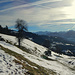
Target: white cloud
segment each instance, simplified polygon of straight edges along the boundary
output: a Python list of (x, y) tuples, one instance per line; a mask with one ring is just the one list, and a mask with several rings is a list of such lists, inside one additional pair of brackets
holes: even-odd
[[(9, 10), (21, 8), (26, 7), (30, 7), (36, 5), (38, 6), (45, 3), (53, 2), (62, 1), (60, 0), (51, 0), (45, 1), (47, 0), (40, 0), (42, 1), (38, 1), (31, 3), (25, 4), (16, 6), (16, 5), (13, 7), (8, 8), (0, 11), (1, 12), (8, 11)], [(20, 4), (20, 1), (16, 2), (13, 3), (14, 6), (14, 3), (18, 3), (19, 2)], [(10, 4), (9, 6), (11, 6)], [(24, 2), (24, 1), (23, 0), (23, 2)], [(7, 7), (8, 7), (8, 6), (7, 5)]]
[[(29, 8), (29, 9), (25, 9), (23, 8), (23, 9), (18, 9), (17, 10), (16, 9), (11, 11), (7, 11), (8, 13), (6, 14), (6, 12), (5, 12), (5, 15), (1, 15), (1, 19), (5, 20), (6, 19), (6, 20), (11, 20), (11, 19), (13, 20), (19, 18), (25, 19), (27, 22), (31, 22), (32, 23), (33, 22), (35, 24), (36, 23), (42, 22), (45, 23), (45, 21), (49, 21), (54, 19), (57, 19), (58, 16), (58, 19), (61, 17), (59, 16), (59, 12), (61, 13), (60, 11), (56, 11), (56, 10), (58, 10), (58, 9), (46, 9), (46, 8), (40, 8), (37, 6), (37, 7)], [(10, 19), (10, 18), (12, 18)], [(56, 11), (56, 12), (55, 11)], [(60, 14), (61, 15), (61, 14)], [(7, 16), (6, 15), (7, 15)]]
[[(0, 24), (5, 25), (10, 25), (8, 26), (14, 25), (17, 18), (23, 19), (27, 21), (29, 25), (34, 25), (48, 27), (46, 26), (50, 27), (48, 26), (53, 26), (57, 25), (58, 26), (64, 24), (75, 24), (75, 22), (71, 19), (73, 21), (70, 21), (70, 19), (66, 17), (67, 13), (66, 15), (63, 9), (65, 7), (71, 6), (73, 0), (69, 1), (71, 0), (42, 0), (40, 1), (35, 2), (22, 5), (16, 6), (9, 8), (5, 8), (7, 9), (0, 10)], [(25, 0), (21, 0), (23, 1)]]

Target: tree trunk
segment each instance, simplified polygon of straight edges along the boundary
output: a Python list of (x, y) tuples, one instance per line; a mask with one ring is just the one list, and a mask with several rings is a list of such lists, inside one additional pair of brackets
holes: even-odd
[(18, 38), (18, 46), (20, 49), (20, 38)]

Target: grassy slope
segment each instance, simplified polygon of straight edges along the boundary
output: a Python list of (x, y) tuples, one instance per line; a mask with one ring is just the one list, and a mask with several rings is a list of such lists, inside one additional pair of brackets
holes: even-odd
[[(28, 70), (27, 74), (30, 74), (30, 75), (49, 75), (50, 73), (51, 75), (56, 75), (56, 73), (51, 70), (49, 70), (45, 68), (38, 65), (30, 61), (21, 55), (8, 49), (3, 47), (3, 46), (0, 45), (0, 48), (5, 51), (6, 53), (10, 54), (10, 55), (15, 56), (18, 60), (15, 59), (14, 61), (19, 64), (23, 65), (23, 68), (24, 68)], [(26, 64), (26, 61), (28, 64)], [(35, 67), (32, 67), (32, 66), (35, 66)], [(34, 68), (37, 67), (37, 68)], [(23, 61), (23, 62), (22, 61)], [(28, 65), (29, 64), (29, 65)]]

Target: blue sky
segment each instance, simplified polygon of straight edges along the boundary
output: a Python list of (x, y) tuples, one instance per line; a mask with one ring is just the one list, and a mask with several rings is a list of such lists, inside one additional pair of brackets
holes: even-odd
[(15, 22), (19, 17), (19, 19), (23, 19), (23, 20), (27, 21), (28, 25), (28, 27), (29, 31), (33, 32), (40, 31), (51, 31), (53, 32), (58, 31), (62, 31), (75, 30), (75, 0), (0, 0), (0, 25), (4, 26), (8, 25), (11, 29), (14, 24), (15, 26)]

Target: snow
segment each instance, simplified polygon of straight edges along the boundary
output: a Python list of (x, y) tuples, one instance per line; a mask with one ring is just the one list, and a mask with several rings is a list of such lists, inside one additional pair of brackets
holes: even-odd
[(0, 45), (1, 45), (6, 48), (8, 48), (8, 49), (20, 54), (22, 54), (24, 52), (18, 48), (14, 46), (9, 44), (10, 43), (7, 43), (0, 41)]
[[(75, 69), (74, 66), (75, 68), (75, 57), (71, 56), (63, 55), (64, 54), (60, 55), (54, 52), (51, 54), (53, 54), (51, 58), (53, 58), (60, 62), (61, 63), (71, 68)], [(57, 54), (57, 58), (56, 56)]]
[[(5, 42), (0, 41), (0, 45), (1, 45), (6, 48), (10, 49), (10, 50), (22, 55), (26, 58), (35, 63), (39, 65), (40, 66), (44, 67), (48, 69), (50, 69), (57, 73), (57, 75), (59, 74), (62, 75), (75, 75), (75, 70), (70, 69), (75, 67), (75, 58), (74, 57), (70, 57), (65, 55), (60, 55), (56, 53), (52, 52), (52, 56), (48, 58), (54, 59), (53, 60), (55, 61), (50, 60), (46, 60), (40, 57), (37, 57), (43, 54), (44, 52), (44, 51), (48, 50), (44, 47), (39, 45), (34, 43), (35, 42), (29, 41), (31, 40), (24, 39), (22, 45), (23, 46), (30, 50), (34, 51), (35, 49), (36, 48), (37, 48), (37, 52), (36, 55), (39, 54), (38, 56), (33, 55), (25, 52), (15, 46)], [(15, 37), (1, 34), (0, 35), (1, 36), (5, 39), (13, 42), (14, 44), (16, 42)], [(71, 62), (71, 63), (68, 62), (72, 61)], [(12, 38), (9, 38), (10, 37)]]
[(0, 75), (25, 75), (23, 74), (27, 72), (27, 70), (26, 69), (22, 69), (22, 65), (18, 64), (17, 64), (12, 60), (17, 59), (15, 57), (10, 55), (6, 53), (2, 50), (0, 48)]
[(44, 47), (33, 42), (27, 39), (24, 39), (22, 43), (22, 47), (23, 45), (25, 47), (33, 52), (34, 52), (35, 55), (35, 52), (37, 56), (39, 56), (44, 53), (47, 49)]
[[(33, 42), (27, 39), (24, 39), (22, 43), (22, 47), (23, 46), (26, 48), (30, 50), (30, 52), (34, 53), (33, 52), (35, 53), (33, 54), (37, 54), (35, 55), (39, 56), (44, 53), (44, 52), (48, 49), (44, 47)], [(0, 34), (0, 37), (1, 35), (3, 39), (4, 37), (4, 39), (10, 41), (13, 45), (14, 43), (19, 44), (17, 42), (17, 38), (13, 36), (9, 36), (4, 34)]]
[(69, 45), (71, 44), (67, 44), (65, 45)]
[(9, 36), (4, 34), (0, 34), (1, 37), (5, 39), (5, 41), (8, 40), (12, 42), (12, 43), (16, 43), (16, 39), (17, 40), (14, 36)]

